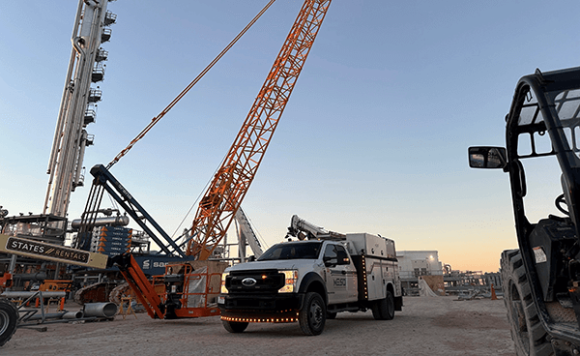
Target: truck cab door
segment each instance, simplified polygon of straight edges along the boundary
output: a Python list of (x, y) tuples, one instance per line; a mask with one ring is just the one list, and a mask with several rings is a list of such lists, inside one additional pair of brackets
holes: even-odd
[(353, 302), (358, 300), (358, 296), (357, 271), (355, 266), (346, 250), (344, 246), (340, 245), (336, 245), (338, 260), (338, 265), (341, 266), (341, 273), (346, 276), (346, 289), (344, 298), (344, 302)]
[[(356, 300), (356, 272), (343, 246), (332, 244), (326, 246), (323, 257), (326, 270), (326, 284), (328, 295), (329, 304), (345, 303)], [(353, 297), (354, 290), (354, 299)]]

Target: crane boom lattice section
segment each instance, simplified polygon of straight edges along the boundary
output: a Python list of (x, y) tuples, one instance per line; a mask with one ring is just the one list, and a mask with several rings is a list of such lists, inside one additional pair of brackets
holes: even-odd
[(187, 254), (202, 260), (207, 259), (225, 235), (257, 171), (300, 73), (330, 4), (331, 0), (306, 0), (253, 105), (227, 155), (200, 203), (192, 227), (192, 239), (188, 242)]

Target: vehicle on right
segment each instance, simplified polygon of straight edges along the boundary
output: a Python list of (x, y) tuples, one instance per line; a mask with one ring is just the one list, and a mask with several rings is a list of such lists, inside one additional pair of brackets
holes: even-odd
[(490, 168), (503, 169), (509, 176), (518, 245), (519, 249), (503, 251), (501, 258), (502, 287), (509, 321), (517, 355), (580, 355), (580, 122), (580, 67), (548, 72), (537, 71), (533, 74), (522, 77), (518, 82), (509, 113), (506, 117), (506, 147), (469, 147), (469, 165), (474, 168)]

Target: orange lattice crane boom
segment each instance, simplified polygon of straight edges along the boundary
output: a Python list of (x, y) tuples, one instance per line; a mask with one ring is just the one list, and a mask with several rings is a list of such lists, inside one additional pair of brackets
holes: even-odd
[(200, 203), (192, 227), (192, 238), (189, 242), (186, 253), (200, 260), (206, 260), (225, 235), (255, 175), (290, 96), (330, 4), (331, 0), (305, 0), (300, 12), (257, 97), (236, 138), (221, 166), (218, 170)]

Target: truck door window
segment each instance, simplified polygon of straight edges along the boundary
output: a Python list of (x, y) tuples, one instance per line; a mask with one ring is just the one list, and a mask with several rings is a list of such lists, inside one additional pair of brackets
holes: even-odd
[(336, 250), (336, 245), (328, 245), (325, 250), (324, 257), (323, 259), (325, 263), (334, 265), (338, 264), (338, 258)]
[(350, 264), (350, 259), (349, 261), (348, 255), (344, 247), (342, 246), (336, 246), (336, 250), (338, 263), (340, 265), (346, 265)]

